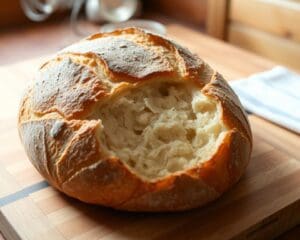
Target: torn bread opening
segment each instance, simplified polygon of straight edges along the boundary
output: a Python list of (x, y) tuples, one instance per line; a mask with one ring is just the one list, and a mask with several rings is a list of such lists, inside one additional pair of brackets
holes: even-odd
[(156, 82), (142, 85), (137, 88), (128, 90), (123, 95), (107, 104), (102, 105), (92, 116), (102, 120), (103, 129), (99, 132), (101, 144), (101, 148), (106, 154), (120, 158), (129, 168), (141, 177), (148, 180), (154, 180), (175, 172), (187, 169), (209, 160), (218, 148), (227, 130), (221, 119), (222, 110), (220, 104), (214, 100), (204, 95), (194, 86), (182, 83)]

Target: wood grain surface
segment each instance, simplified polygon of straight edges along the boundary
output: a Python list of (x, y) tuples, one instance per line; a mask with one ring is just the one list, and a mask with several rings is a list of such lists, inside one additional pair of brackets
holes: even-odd
[(235, 45), (251, 51), (268, 58), (272, 59), (277, 62), (300, 71), (300, 30), (299, 26), (300, 18), (300, 1), (298, 0), (243, 0), (232, 0), (230, 3), (228, 17), (227, 38), (229, 42)]
[(207, 14), (206, 27), (207, 33), (213, 37), (215, 37), (221, 39), (226, 39), (227, 16), (229, 1), (227, 0), (208, 0), (207, 3), (208, 7), (207, 8)]
[(193, 24), (199, 27), (205, 24), (207, 17), (207, 8), (208, 0), (184, 0), (186, 1), (178, 0), (154, 0), (148, 1), (150, 0), (143, 0), (143, 6), (144, 10), (146, 9), (162, 14), (162, 15)]
[[(148, 214), (142, 213), (136, 214), (117, 211), (102, 207), (85, 204), (67, 197), (46, 185), (43, 179), (32, 166), (26, 157), (19, 140), (16, 125), (16, 115), (19, 101), (22, 90), (32, 76), (38, 66), (44, 58), (40, 58), (0, 68), (0, 76), (6, 81), (0, 81), (0, 180), (0, 203), (6, 201), (0, 208), (0, 230), (7, 239), (137, 239), (269, 239), (276, 236), (300, 223), (300, 185), (299, 136), (273, 124), (254, 116), (249, 116), (254, 135), (254, 148), (251, 161), (245, 175), (240, 182), (221, 198), (206, 207), (181, 213), (165, 214)], [(228, 79), (236, 79), (272, 67), (274, 64), (264, 59), (203, 35), (179, 25), (169, 24), (168, 31), (170, 37), (190, 48), (222, 73)]]
[(232, 0), (230, 5), (229, 14), (229, 19), (232, 21), (245, 24), (246, 25), (263, 31), (271, 33), (283, 38), (289, 39), (294, 41), (300, 43), (300, 30), (299, 26), (300, 18), (300, 0), (275, 0), (271, 1), (267, 0)]
[(274, 60), (275, 61), (282, 64), (294, 69), (300, 71), (300, 44), (297, 42), (271, 34), (243, 24), (237, 23), (232, 23), (228, 28), (228, 38), (229, 42), (235, 44), (233, 45), (239, 46)]

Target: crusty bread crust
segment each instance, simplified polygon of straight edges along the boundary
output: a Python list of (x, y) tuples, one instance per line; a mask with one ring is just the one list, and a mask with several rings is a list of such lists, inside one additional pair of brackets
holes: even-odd
[[(237, 97), (220, 74), (211, 69), (207, 64), (184, 48), (163, 37), (134, 28), (129, 28), (107, 33), (98, 33), (63, 50), (39, 69), (34, 85), (28, 88), (22, 100), (19, 113), (19, 129), (20, 137), (29, 158), (38, 171), (55, 187), (68, 195), (86, 202), (132, 211), (178, 211), (198, 207), (217, 198), (239, 180), (249, 162), (252, 146), (252, 135), (246, 115)], [(118, 158), (109, 156), (102, 151), (98, 132), (101, 131), (101, 120), (91, 120), (89, 117), (101, 102), (109, 101), (127, 89), (137, 87), (146, 82), (157, 81), (166, 78), (194, 84), (205, 95), (215, 99), (222, 105), (222, 119), (228, 130), (217, 151), (211, 158), (204, 163), (183, 171), (179, 171), (153, 181), (140, 177)]]

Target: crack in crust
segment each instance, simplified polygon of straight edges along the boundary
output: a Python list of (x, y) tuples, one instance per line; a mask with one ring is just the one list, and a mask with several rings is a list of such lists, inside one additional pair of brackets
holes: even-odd
[[(101, 33), (95, 34), (61, 51), (56, 57), (42, 65), (37, 74), (35, 84), (28, 89), (22, 100), (19, 113), (19, 133), (28, 157), (39, 172), (55, 187), (67, 194), (85, 202), (94, 203), (130, 211), (178, 211), (201, 206), (215, 199), (239, 180), (249, 161), (252, 145), (252, 135), (246, 115), (237, 97), (220, 74), (211, 69), (207, 64), (184, 48), (165, 38), (133, 28), (114, 31), (110, 33)], [(216, 154), (208, 161), (185, 171), (177, 172), (151, 182), (143, 179), (129, 169), (121, 160), (102, 151), (99, 132), (104, 130), (101, 121), (89, 119), (97, 107), (131, 89), (140, 87), (147, 81), (164, 81), (164, 80), (192, 84), (206, 96), (216, 99), (222, 106), (222, 119), (228, 130), (224, 139)]]
[(108, 38), (101, 38), (95, 41), (87, 41), (81, 44), (72, 46), (66, 49), (67, 52), (86, 53), (92, 52), (98, 56), (102, 61), (110, 72), (113, 73), (115, 82), (122, 80), (117, 76), (125, 76), (132, 81), (137, 79), (141, 79), (156, 74), (166, 74), (172, 72), (173, 69), (167, 59), (160, 55), (128, 40), (120, 38), (106, 37)]

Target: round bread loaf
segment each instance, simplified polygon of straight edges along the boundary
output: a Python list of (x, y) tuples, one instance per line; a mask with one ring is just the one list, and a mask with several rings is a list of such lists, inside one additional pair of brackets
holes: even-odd
[(20, 137), (29, 158), (37, 170), (53, 186), (66, 194), (82, 201), (130, 211), (176, 211), (199, 207), (217, 198), (239, 180), (249, 162), (252, 146), (252, 135), (246, 115), (237, 97), (220, 74), (210, 68), (207, 64), (184, 48), (173, 42), (160, 36), (134, 28), (127, 28), (108, 33), (97, 33), (61, 51), (53, 58), (41, 66), (32, 85), (27, 89), (21, 103), (18, 120)]

